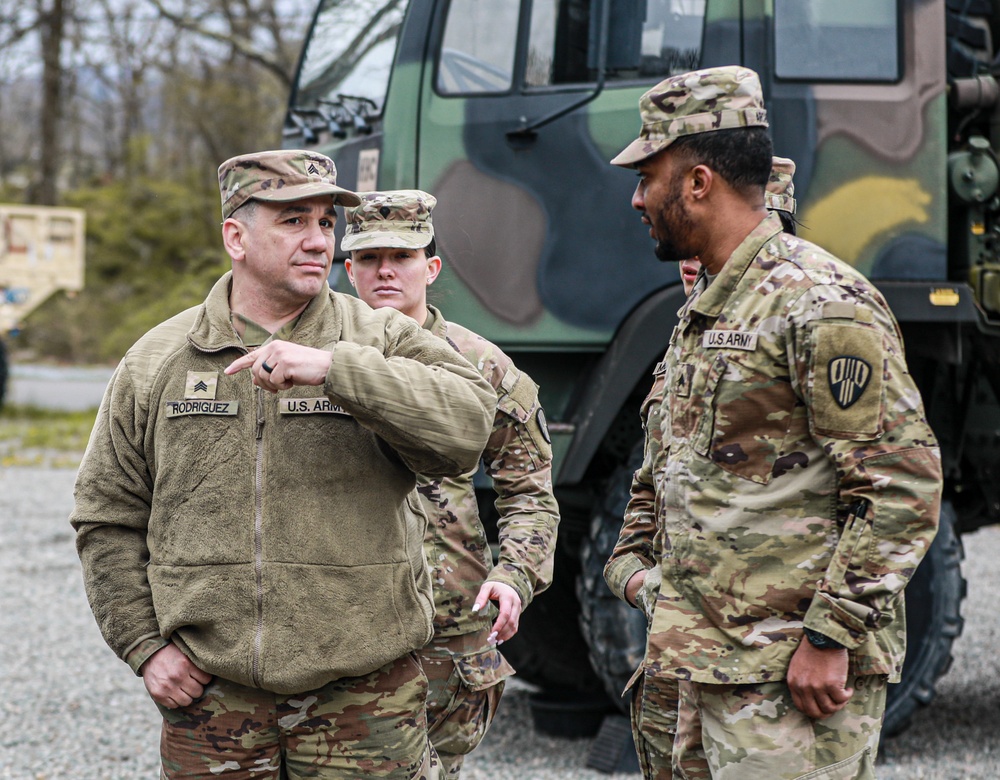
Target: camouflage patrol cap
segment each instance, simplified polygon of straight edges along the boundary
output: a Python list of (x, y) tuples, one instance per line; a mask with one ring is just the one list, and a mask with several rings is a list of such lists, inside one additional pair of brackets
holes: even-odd
[(640, 97), (639, 108), (642, 123), (639, 136), (610, 162), (623, 167), (630, 167), (660, 152), (680, 137), (725, 129), (759, 126), (768, 127), (759, 77), (753, 70), (738, 66), (726, 66), (685, 73), (667, 78)]
[(346, 221), (345, 234), (341, 243), (341, 250), (348, 251), (369, 248), (391, 247), (417, 249), (427, 247), (435, 236), (431, 213), (437, 201), (434, 196), (419, 190), (397, 190), (393, 191), (359, 193), (360, 204), (345, 210)]
[(772, 168), (766, 188), (765, 195), (765, 204), (768, 209), (784, 211), (794, 216), (796, 209), (796, 203), (794, 197), (794, 190), (793, 177), (795, 170), (795, 162), (788, 158), (774, 156), (772, 160)]
[(235, 210), (251, 199), (275, 202), (287, 202), (323, 195), (332, 195), (335, 202), (346, 206), (355, 205), (361, 201), (356, 194), (336, 185), (336, 168), (332, 160), (322, 154), (300, 150), (275, 150), (237, 156), (225, 161), (218, 169), (223, 219), (229, 218)]

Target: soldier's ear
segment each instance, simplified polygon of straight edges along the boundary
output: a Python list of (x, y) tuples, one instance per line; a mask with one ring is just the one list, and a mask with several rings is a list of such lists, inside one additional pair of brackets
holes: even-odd
[(686, 188), (693, 199), (698, 200), (702, 200), (709, 195), (716, 182), (716, 177), (714, 171), (706, 165), (700, 164), (691, 168), (688, 172), (685, 177)]
[(236, 219), (230, 217), (223, 222), (222, 229), (223, 243), (226, 250), (234, 262), (239, 262), (245, 260), (246, 256), (245, 239), (247, 230), (245, 224)]
[(353, 275), (353, 266), (352, 259), (349, 255), (344, 262), (345, 270), (350, 283), (352, 286), (356, 286), (355, 281)]
[(439, 256), (435, 255), (427, 260), (427, 285), (432, 284), (438, 276), (442, 267), (442, 262)]

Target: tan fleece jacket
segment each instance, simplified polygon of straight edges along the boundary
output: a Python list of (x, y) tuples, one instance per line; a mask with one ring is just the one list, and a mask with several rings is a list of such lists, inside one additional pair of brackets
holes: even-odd
[(108, 387), (78, 476), (72, 516), (90, 604), (109, 647), (136, 667), (169, 638), (205, 671), (239, 683), (283, 693), (305, 692), (338, 678), (363, 675), (424, 644), (431, 637), (432, 604), (429, 575), (421, 552), (425, 520), (414, 493), (415, 473), (458, 475), (474, 467), (487, 439), (496, 401), (491, 387), (454, 350), (391, 309), (375, 312), (356, 299), (325, 290), (303, 312), (289, 340), (333, 351), (333, 362), (324, 387), (299, 387), (273, 395), (253, 386), (248, 371), (227, 377), (221, 370), (244, 351), (230, 324), (228, 274), (217, 283), (204, 304), (180, 314), (149, 332), (125, 356)]

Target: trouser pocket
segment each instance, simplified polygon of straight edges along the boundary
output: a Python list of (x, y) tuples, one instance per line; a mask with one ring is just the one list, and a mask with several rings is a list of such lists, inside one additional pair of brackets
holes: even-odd
[(464, 755), (472, 751), (480, 742), (488, 729), (497, 710), (506, 679), (514, 673), (514, 669), (494, 646), (463, 653), (443, 653), (439, 650), (422, 652), (421, 659), (430, 684), (427, 703), (429, 734), (432, 743), (440, 754)]

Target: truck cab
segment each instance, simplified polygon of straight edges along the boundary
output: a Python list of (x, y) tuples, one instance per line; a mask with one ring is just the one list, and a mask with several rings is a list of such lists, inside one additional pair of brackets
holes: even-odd
[[(436, 195), (435, 225), (444, 269), (432, 293), (448, 317), (498, 344), (539, 383), (552, 437), (556, 486), (562, 512), (556, 583), (529, 608), (510, 652), (523, 677), (544, 685), (583, 689), (600, 680), (613, 700), (641, 656), (644, 626), (628, 608), (611, 602), (598, 572), (616, 537), (641, 429), (637, 413), (685, 298), (676, 267), (656, 262), (647, 232), (629, 203), (636, 178), (607, 162), (637, 135), (639, 95), (667, 76), (706, 67), (741, 63), (761, 75), (776, 154), (794, 159), (798, 232), (860, 270), (881, 288), (901, 325), (909, 362), (942, 445), (947, 498), (938, 542), (909, 589), (910, 656), (887, 713), (887, 734), (899, 729), (947, 666), (951, 641), (961, 628), (960, 534), (1000, 520), (1000, 484), (993, 473), (1000, 462), (1000, 330), (1000, 265), (997, 258), (999, 88), (992, 72), (998, 12), (988, 0), (958, 3), (942, 0), (322, 0), (317, 7), (287, 111), (284, 144), (320, 150), (336, 160), (341, 185), (360, 190), (418, 187)], [(343, 271), (334, 270), (331, 286), (350, 292)], [(484, 512), (492, 500), (483, 484)]]

